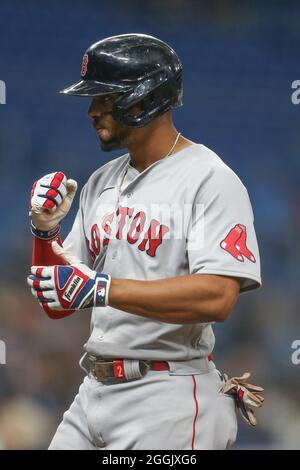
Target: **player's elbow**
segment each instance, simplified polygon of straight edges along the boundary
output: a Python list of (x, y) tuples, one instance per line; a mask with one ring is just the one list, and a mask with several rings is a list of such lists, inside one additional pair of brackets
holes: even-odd
[(240, 290), (240, 282), (238, 279), (224, 276), (208, 276), (197, 278), (197, 282), (201, 282), (201, 289), (199, 289), (200, 294), (196, 303), (199, 318), (208, 318), (204, 321), (215, 322), (224, 322), (230, 315), (236, 303)]
[(230, 315), (232, 311), (232, 308), (226, 308), (226, 306), (221, 307), (223, 308), (215, 309), (215, 310), (213, 314), (214, 321), (220, 323), (221, 323), (227, 320)]
[(221, 323), (225, 321), (230, 315), (233, 309), (235, 302), (233, 299), (228, 299), (228, 297), (218, 297), (205, 302), (200, 302), (199, 305), (194, 305), (193, 312), (193, 319), (200, 323), (207, 322), (216, 322)]
[(221, 323), (227, 320), (230, 315), (231, 314), (237, 300), (237, 294), (230, 292), (232, 293), (227, 293), (222, 296), (218, 299), (216, 301), (214, 305), (214, 309), (213, 313), (214, 321), (217, 322)]
[(220, 276), (215, 279), (214, 288), (210, 292), (211, 297), (211, 301), (209, 304), (213, 321), (220, 323), (224, 322), (228, 318), (232, 311), (235, 305), (239, 295), (240, 289), (240, 283), (239, 279)]
[(207, 299), (203, 306), (206, 311), (207, 317), (211, 319), (210, 321), (223, 323), (222, 322), (226, 321), (232, 312), (237, 300), (239, 293), (240, 288), (238, 283), (224, 283), (220, 283), (211, 290)]

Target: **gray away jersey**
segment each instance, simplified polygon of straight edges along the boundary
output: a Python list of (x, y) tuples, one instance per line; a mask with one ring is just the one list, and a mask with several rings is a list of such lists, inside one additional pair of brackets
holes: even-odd
[[(64, 247), (78, 257), (92, 269), (109, 274), (113, 277), (141, 280), (152, 280), (192, 274), (213, 274), (241, 278), (241, 292), (256, 288), (261, 284), (259, 254), (253, 222), (253, 214), (247, 191), (235, 173), (213, 152), (202, 144), (194, 144), (171, 156), (154, 163), (141, 173), (131, 166), (128, 154), (109, 162), (94, 172), (81, 192), (79, 209), (72, 229), (64, 243)], [(115, 358), (182, 361), (206, 356), (212, 352), (214, 345), (214, 335), (210, 324), (188, 324), (184, 325), (165, 323), (118, 310), (109, 306), (104, 308), (94, 308), (92, 313), (91, 334), (85, 348), (89, 354)]]

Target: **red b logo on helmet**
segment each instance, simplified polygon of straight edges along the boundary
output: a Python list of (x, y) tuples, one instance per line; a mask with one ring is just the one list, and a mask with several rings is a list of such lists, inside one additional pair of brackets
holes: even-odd
[(86, 75), (88, 62), (88, 55), (86, 54), (84, 54), (82, 64), (81, 72), (81, 76), (84, 77)]

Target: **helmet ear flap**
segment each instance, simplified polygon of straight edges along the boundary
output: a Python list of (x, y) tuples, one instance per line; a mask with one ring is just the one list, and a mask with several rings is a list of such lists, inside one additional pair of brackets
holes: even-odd
[[(168, 111), (173, 107), (181, 106), (182, 102), (182, 76), (181, 71), (170, 79), (163, 78), (157, 85), (157, 80), (153, 81), (148, 79), (140, 83), (128, 92), (122, 94), (114, 103), (113, 114), (114, 119), (123, 124), (133, 127), (142, 127), (146, 125), (152, 120)], [(141, 104), (141, 109), (133, 114), (132, 109), (136, 104)]]

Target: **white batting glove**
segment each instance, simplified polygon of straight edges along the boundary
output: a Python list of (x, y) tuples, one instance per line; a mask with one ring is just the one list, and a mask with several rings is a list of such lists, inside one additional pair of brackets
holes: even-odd
[(57, 227), (62, 219), (66, 216), (70, 209), (77, 189), (77, 182), (71, 179), (67, 179), (64, 173), (60, 172), (57, 172), (48, 174), (36, 181), (32, 187), (30, 201), (30, 213), (33, 225), (37, 230), (44, 231), (50, 231)]
[(222, 392), (226, 394), (231, 395), (235, 400), (237, 409), (240, 411), (241, 415), (249, 425), (254, 426), (258, 423), (254, 415), (253, 408), (258, 408), (262, 406), (264, 401), (264, 396), (262, 395), (265, 390), (261, 387), (247, 383), (247, 382), (251, 375), (249, 372), (245, 372), (241, 377), (233, 377), (229, 379), (227, 374), (223, 374), (224, 379), (225, 383), (222, 388)]

